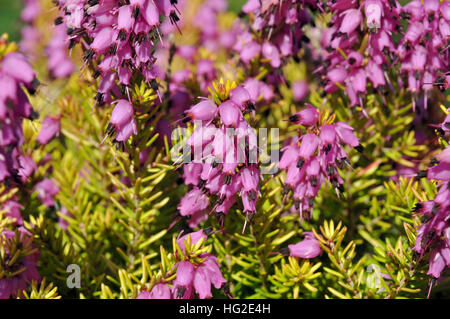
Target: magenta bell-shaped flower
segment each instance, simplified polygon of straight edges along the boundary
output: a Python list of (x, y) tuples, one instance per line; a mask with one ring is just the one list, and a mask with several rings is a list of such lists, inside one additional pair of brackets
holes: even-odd
[(294, 101), (299, 102), (306, 98), (309, 92), (309, 87), (306, 81), (301, 81), (303, 80), (292, 83), (291, 89), (293, 94)]
[(163, 283), (159, 283), (155, 285), (154, 285), (151, 291), (149, 292), (145, 290), (141, 291), (136, 298), (137, 299), (171, 299), (172, 296), (170, 287), (167, 284)]
[(278, 49), (276, 46), (269, 42), (264, 42), (263, 46), (262, 47), (262, 53), (265, 58), (269, 60), (272, 67), (276, 68), (280, 67), (281, 63), (280, 54)]
[(242, 85), (237, 86), (237, 87), (230, 91), (230, 99), (239, 106), (241, 110), (249, 109), (253, 109), (254, 105), (251, 97), (249, 91)]
[(299, 156), (303, 158), (308, 158), (312, 156), (315, 152), (316, 151), (319, 144), (319, 139), (316, 134), (310, 133), (303, 136), (302, 139), (299, 151)]
[(239, 122), (242, 117), (242, 114), (237, 104), (235, 103), (231, 100), (228, 100), (224, 102), (218, 107), (220, 118), (223, 124), (229, 127), (237, 127), (238, 122)]
[(261, 52), (261, 45), (254, 41), (249, 42), (245, 45), (240, 53), (240, 57), (243, 62), (245, 63), (249, 63), (252, 59), (258, 56)]
[(54, 197), (59, 191), (59, 187), (50, 179), (47, 179), (47, 178), (36, 184), (34, 188), (37, 192), (37, 196), (42, 202), (42, 203), (48, 207), (54, 206), (55, 205), (54, 201)]
[(296, 113), (289, 118), (290, 122), (295, 123), (293, 124), (298, 124), (306, 126), (314, 125), (317, 123), (319, 115), (317, 109), (311, 106), (307, 106), (309, 107), (305, 109), (297, 113)]
[(322, 251), (319, 243), (315, 236), (312, 232), (304, 232), (305, 238), (304, 240), (296, 244), (292, 245), (288, 245), (289, 251), (289, 255), (293, 257), (302, 258), (314, 258), (318, 256)]
[(4, 74), (6, 74), (20, 82), (27, 84), (31, 84), (35, 78), (35, 73), (22, 54), (14, 52), (9, 53), (2, 59), (0, 69)]
[(198, 211), (202, 211), (208, 208), (209, 204), (208, 198), (199, 188), (194, 188), (189, 192), (182, 198), (180, 203), (177, 208), (182, 216), (186, 216), (191, 215)]
[(193, 106), (185, 112), (185, 113), (189, 120), (197, 120), (208, 121), (212, 120), (215, 116), (217, 111), (217, 107), (214, 102), (208, 99), (205, 99)]
[(132, 134), (137, 134), (137, 129), (136, 122), (134, 116), (134, 111), (133, 107), (129, 101), (125, 100), (119, 100), (114, 109), (111, 115), (110, 124), (107, 131), (111, 136), (115, 131), (116, 133), (115, 140), (119, 142), (123, 142), (127, 140)]
[(176, 264), (177, 268), (177, 284), (181, 286), (187, 286), (191, 284), (194, 278), (195, 271), (194, 267), (192, 263), (188, 261), (182, 261)]
[(358, 9), (349, 9), (344, 12), (343, 13), (344, 17), (341, 26), (339, 30), (340, 32), (349, 34), (355, 30), (360, 24), (362, 20), (362, 15), (360, 10)]
[(48, 116), (44, 119), (41, 130), (37, 138), (37, 141), (43, 145), (47, 144), (54, 136), (60, 133), (60, 122), (59, 118), (57, 118), (50, 116)]
[(368, 28), (373, 31), (377, 32), (377, 30), (381, 28), (381, 18), (384, 12), (382, 7), (383, 5), (381, 1), (379, 0), (366, 0), (364, 3), (364, 7), (367, 24)]

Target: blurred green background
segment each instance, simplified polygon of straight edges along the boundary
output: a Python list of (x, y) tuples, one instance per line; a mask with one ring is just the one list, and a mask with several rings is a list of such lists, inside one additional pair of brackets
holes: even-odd
[(10, 39), (14, 40), (18, 40), (20, 37), (20, 31), (23, 24), (21, 23), (20, 18), (20, 14), (22, 6), (22, 0), (0, 0), (0, 34), (9, 33)]
[[(16, 41), (20, 39), (20, 31), (23, 25), (20, 19), (20, 14), (22, 7), (23, 0), (0, 0), (0, 34), (7, 33), (10, 35), (10, 39)], [(229, 9), (237, 13), (239, 12), (246, 0), (229, 0)]]

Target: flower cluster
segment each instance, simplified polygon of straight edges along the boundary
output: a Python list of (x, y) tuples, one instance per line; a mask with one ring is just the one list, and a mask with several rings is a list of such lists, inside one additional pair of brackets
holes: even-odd
[[(352, 106), (358, 105), (363, 106), (362, 98), (367, 92), (368, 79), (374, 89), (386, 92), (386, 85), (389, 80), (386, 71), (392, 63), (392, 55), (396, 52), (393, 39), (393, 33), (398, 32), (400, 27), (399, 18), (400, 6), (396, 1), (366, 0), (360, 6), (359, 1), (343, 1), (339, 0), (329, 4), (329, 8), (333, 14), (329, 26), (323, 34), (321, 41), (323, 52), (324, 65), (320, 68), (323, 73), (324, 92), (332, 93), (338, 90), (338, 85), (345, 86), (345, 91), (350, 100)], [(368, 37), (366, 47), (360, 45), (364, 34)], [(364, 25), (364, 33), (360, 32)]]
[(57, 25), (54, 29), (52, 38), (45, 50), (48, 58), (48, 68), (50, 75), (54, 78), (64, 78), (70, 76), (74, 71), (75, 67), (73, 63), (69, 57), (67, 53), (68, 45), (68, 40), (65, 27), (62, 25)]
[[(40, 281), (40, 276), (37, 270), (37, 262), (39, 258), (39, 253), (35, 251), (31, 245), (30, 236), (28, 232), (23, 227), (19, 227), (16, 232), (9, 230), (3, 230), (0, 234), (0, 243), (1, 243), (5, 253), (0, 261), (4, 265), (8, 265), (2, 269), (2, 273), (0, 276), (0, 299), (7, 299), (11, 297), (17, 297), (22, 291), (26, 289), (27, 284), (33, 281)], [(16, 247), (21, 247), (20, 250)]]
[(16, 183), (21, 183), (29, 177), (33, 171), (32, 169), (26, 169), (33, 167), (33, 163), (27, 163), (32, 160), (22, 155), (20, 148), (24, 141), (22, 126), (23, 118), (34, 119), (36, 115), (23, 88), (25, 88), (30, 94), (34, 94), (38, 84), (35, 73), (24, 56), (17, 52), (10, 52), (0, 58), (0, 89), (0, 182), (7, 180)]
[(361, 151), (363, 151), (358, 139), (353, 132), (353, 128), (344, 122), (338, 122), (334, 124), (326, 123), (319, 125), (319, 112), (310, 104), (307, 108), (291, 116), (289, 120), (292, 123), (306, 127), (307, 133), (294, 137), (290, 144), (282, 148), (283, 154), (278, 165), (279, 168), (287, 172), (284, 192), (285, 196), (293, 190), (294, 207), (296, 211), (300, 210), (300, 216), (303, 218), (305, 212), (309, 212), (309, 217), (311, 217), (314, 200), (325, 181), (329, 181), (338, 194), (343, 190), (343, 181), (338, 172), (338, 167), (342, 168), (344, 164), (349, 164), (348, 155), (343, 149), (341, 144), (344, 143)]
[[(434, 200), (417, 203), (413, 210), (421, 217), (422, 223), (417, 231), (416, 245), (413, 250), (417, 253), (416, 258), (420, 260), (428, 252), (430, 252), (430, 261), (428, 274), (436, 278), (440, 278), (442, 272), (446, 266), (450, 268), (450, 172), (450, 147), (448, 147), (438, 155), (437, 159), (433, 162), (434, 166), (419, 174), (419, 177), (428, 177), (428, 179), (438, 181), (438, 192)], [(448, 115), (442, 126), (448, 130), (448, 124), (450, 119), (450, 115)]]
[(433, 88), (433, 83), (443, 83), (445, 75), (442, 71), (450, 69), (450, 54), (448, 46), (448, 40), (450, 36), (450, 3), (443, 1), (440, 5), (439, 0), (425, 0), (423, 3), (419, 0), (413, 0), (404, 6), (401, 11), (402, 17), (409, 20), (407, 29), (397, 48), (396, 53), (401, 64), (401, 71), (407, 75), (408, 83), (408, 89), (415, 94), (425, 91), (425, 109), (427, 106), (427, 96), (426, 92)]
[[(221, 217), (227, 214), (232, 205), (236, 202), (237, 194), (240, 194), (243, 205), (243, 212), (251, 215), (256, 213), (256, 202), (258, 195), (258, 184), (261, 177), (257, 163), (256, 133), (244, 117), (244, 113), (254, 110), (254, 102), (246, 89), (241, 85), (230, 90), (229, 97), (221, 99), (219, 107), (211, 99), (204, 99), (186, 111), (185, 121), (195, 121), (198, 125), (187, 141), (188, 147), (194, 155), (194, 160), (184, 165), (184, 174), (185, 184), (195, 186), (182, 199), (178, 207), (181, 216), (191, 216), (190, 225), (195, 227), (201, 221), (206, 219), (209, 205), (209, 198), (215, 198), (215, 203), (213, 209)], [(225, 89), (223, 84), (219, 84), (219, 89)]]
[(239, 55), (241, 61), (247, 64), (253, 59), (261, 55), (264, 59), (268, 61), (273, 68), (279, 68), (282, 63), (282, 59), (296, 54), (302, 45), (302, 41), (308, 41), (302, 30), (302, 26), (312, 20), (306, 8), (308, 7), (314, 10), (318, 8), (317, 2), (309, 0), (295, 1), (290, 0), (286, 1), (269, 1), (249, 0), (242, 9), (243, 13), (248, 15), (250, 19), (250, 28), (245, 27), (238, 35), (238, 40), (233, 48)]
[(226, 282), (221, 272), (216, 257), (206, 252), (200, 254), (194, 258), (188, 258), (187, 253), (186, 244), (190, 248), (196, 245), (201, 241), (206, 241), (208, 231), (200, 230), (199, 231), (187, 234), (177, 240), (177, 244), (183, 256), (178, 256), (183, 259), (175, 264), (176, 272), (176, 277), (172, 283), (172, 288), (166, 283), (158, 283), (149, 291), (144, 290), (138, 295), (137, 299), (192, 299), (196, 294), (200, 299), (212, 298), (211, 285), (218, 289)]
[[(425, 92), (425, 109), (427, 105), (427, 91), (431, 90), (434, 83), (442, 88), (445, 78), (441, 70), (447, 70), (449, 66), (449, 56), (447, 40), (450, 34), (450, 5), (445, 1), (440, 4), (439, 0), (411, 1), (402, 7), (397, 1), (366, 0), (360, 5), (358, 1), (342, 1), (329, 2), (329, 9), (334, 13), (328, 28), (324, 30), (321, 43), (323, 50), (322, 55), (325, 62), (324, 66), (320, 68), (323, 73), (324, 92), (333, 93), (338, 89), (338, 85), (343, 85), (352, 105), (363, 106), (362, 98), (367, 92), (367, 80), (371, 83), (373, 89), (387, 94), (388, 87), (393, 90), (393, 85), (387, 71), (393, 67), (398, 66), (407, 79), (407, 87), (416, 98), (412, 99), (414, 108), (418, 93)], [(408, 20), (405, 34), (397, 44), (392, 35), (402, 32), (401, 19)], [(398, 84), (403, 85), (403, 79)]]
[(221, 47), (230, 48), (235, 42), (235, 34), (233, 30), (221, 31), (218, 20), (219, 13), (225, 12), (228, 5), (227, 1), (221, 0), (208, 0), (203, 2), (198, 11), (193, 22), (199, 29), (201, 34), (200, 37), (200, 44), (212, 52), (219, 50), (217, 49)]
[(55, 24), (65, 24), (70, 41), (69, 48), (73, 47), (78, 41), (87, 46), (85, 53), (85, 64), (99, 57), (100, 61), (93, 75), (95, 79), (102, 77), (96, 97), (97, 104), (111, 103), (114, 96), (123, 97), (130, 94), (128, 87), (134, 74), (142, 75), (147, 82), (151, 83), (153, 87), (157, 88), (156, 78), (158, 73), (156, 69), (154, 52), (156, 41), (163, 40), (159, 30), (161, 14), (166, 17), (175, 25), (179, 19), (177, 11), (177, 1), (161, 0), (133, 0), (126, 3), (115, 0), (100, 0), (96, 1), (78, 0), (59, 0), (59, 7), (64, 14), (55, 20)]
[(35, 21), (41, 12), (41, 8), (39, 0), (24, 0), (24, 7), (21, 13), (21, 20), (27, 24), (22, 30), (21, 35), (22, 39), (20, 43), (20, 50), (28, 56), (33, 58), (35, 55), (35, 48), (41, 38), (39, 33), (34, 25)]

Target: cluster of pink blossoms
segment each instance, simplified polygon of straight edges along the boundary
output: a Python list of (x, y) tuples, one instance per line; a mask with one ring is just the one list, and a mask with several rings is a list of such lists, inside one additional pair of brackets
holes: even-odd
[(218, 19), (218, 14), (227, 11), (228, 2), (224, 0), (207, 0), (203, 2), (198, 11), (193, 22), (199, 29), (201, 33), (200, 40), (200, 44), (209, 50), (214, 52), (218, 50), (218, 48), (231, 48), (236, 40), (236, 36), (233, 30), (226, 30), (224, 31), (220, 30)]
[[(64, 78), (69, 76), (73, 73), (75, 66), (68, 56), (68, 47), (69, 43), (68, 36), (66, 33), (66, 28), (62, 25), (58, 25), (54, 28), (52, 38), (44, 51), (48, 58), (48, 69), (52, 78)], [(21, 14), (21, 19), (28, 24), (22, 29), (22, 39), (20, 43), (21, 52), (32, 58), (36, 57), (36, 47), (39, 46), (39, 41), (41, 40), (41, 36), (35, 25), (37, 19), (41, 13), (41, 6), (39, 0), (24, 0), (24, 7)]]
[(27, 24), (22, 28), (21, 37), (20, 48), (21, 52), (25, 53), (29, 57), (34, 57), (36, 45), (38, 44), (40, 39), (40, 35), (38, 31), (34, 26), (34, 22), (41, 12), (41, 8), (39, 0), (24, 0), (24, 7), (21, 13), (21, 20)]
[(250, 28), (242, 30), (238, 36), (237, 42), (232, 48), (239, 53), (241, 61), (247, 64), (254, 58), (262, 55), (263, 58), (268, 60), (273, 68), (279, 68), (282, 64), (282, 59), (294, 55), (302, 45), (302, 41), (307, 41), (302, 30), (302, 26), (312, 20), (306, 9), (308, 7), (314, 10), (318, 8), (317, 2), (309, 0), (295, 1), (249, 0), (242, 9), (243, 13), (249, 15), (251, 20)]
[[(413, 100), (414, 104), (418, 93), (430, 91), (435, 83), (442, 88), (446, 76), (439, 70), (447, 70), (449, 66), (448, 38), (450, 34), (450, 5), (445, 1), (440, 5), (439, 0), (411, 1), (403, 7), (395, 0), (389, 1), (373, 0), (355, 1), (339, 0), (329, 1), (328, 7), (334, 13), (329, 27), (324, 31), (321, 42), (323, 50), (322, 57), (325, 62), (325, 66), (319, 68), (323, 74), (324, 93), (332, 93), (338, 90), (337, 83), (345, 87), (345, 91), (352, 105), (363, 106), (362, 98), (367, 92), (368, 80), (372, 85), (373, 89), (386, 93), (389, 87), (393, 90), (393, 85), (390, 80), (387, 71), (395, 66), (400, 67), (401, 72), (406, 75), (409, 90), (416, 96)], [(408, 19), (407, 28), (399, 43), (394, 42), (393, 35), (402, 32), (401, 18)], [(362, 46), (364, 34), (368, 37), (366, 45)], [(403, 87), (403, 79), (399, 78), (399, 85)], [(425, 109), (427, 104), (425, 93)]]
[(185, 112), (186, 116), (185, 121), (194, 121), (199, 124), (187, 141), (190, 152), (189, 157), (194, 154), (193, 160), (184, 165), (184, 177), (186, 185), (193, 185), (192, 189), (182, 198), (178, 208), (182, 216), (191, 216), (189, 223), (192, 228), (208, 217), (209, 205), (209, 198), (215, 199), (215, 204), (211, 211), (215, 211), (220, 218), (226, 215), (231, 207), (235, 203), (239, 192), (243, 205), (243, 212), (251, 215), (256, 213), (256, 203), (258, 195), (258, 184), (261, 177), (257, 162), (257, 147), (256, 134), (244, 117), (243, 112), (252, 112), (255, 103), (246, 89), (242, 85), (231, 90), (229, 99), (225, 100), (218, 107), (212, 100), (206, 99), (193, 106)]
[[(149, 291), (143, 291), (138, 295), (137, 299), (191, 299), (196, 295), (201, 299), (212, 298), (211, 285), (218, 289), (226, 282), (221, 272), (216, 257), (208, 253), (203, 253), (198, 256), (202, 260), (201, 263), (194, 263), (188, 260), (182, 260), (175, 264), (176, 270), (176, 278), (172, 283), (172, 288), (166, 283), (158, 283)], [(177, 243), (184, 255), (185, 251), (185, 241), (190, 237), (191, 245), (195, 245), (201, 238), (206, 241), (207, 235), (203, 229), (198, 231), (185, 235), (178, 239)]]
[(411, 92), (416, 94), (425, 91), (425, 109), (427, 105), (427, 97), (426, 92), (432, 89), (434, 84), (438, 85), (442, 90), (446, 75), (441, 70), (449, 70), (450, 53), (448, 43), (450, 35), (450, 3), (444, 0), (440, 5), (439, 0), (426, 0), (422, 2), (419, 0), (413, 0), (404, 6), (401, 11), (401, 16), (409, 20), (407, 29), (396, 51), (398, 57), (401, 64), (401, 71), (407, 75), (408, 81), (408, 87)]
[[(37, 165), (32, 158), (23, 154), (21, 149), (24, 139), (22, 127), (23, 119), (34, 119), (36, 115), (29, 101), (27, 96), (23, 90), (27, 90), (29, 94), (34, 94), (39, 83), (33, 70), (23, 55), (16, 52), (10, 52), (0, 59), (0, 100), (0, 179), (7, 187), (20, 185), (24, 184), (37, 169)], [(18, 296), (18, 292), (26, 288), (26, 284), (34, 280), (40, 280), (36, 265), (39, 254), (36, 252), (19, 259), (6, 272), (14, 273), (25, 267), (25, 270), (13, 276), (7, 276), (0, 280), (0, 299)], [(29, 239), (29, 233), (22, 227), (23, 223), (21, 212), (22, 206), (17, 201), (17, 195), (1, 205), (0, 210), (6, 210), (6, 216), (12, 219), (15, 226), (19, 226), (21, 245), (25, 246)], [(54, 206), (53, 198), (59, 190), (52, 180), (45, 179), (34, 186), (34, 190), (38, 192), (38, 197), (47, 207)], [(59, 120), (49, 117), (44, 122), (36, 141), (42, 144), (47, 144), (59, 131)], [(14, 232), (10, 230), (4, 230), (0, 236), (5, 243), (10, 241), (14, 236)], [(8, 245), (6, 244), (6, 253), (8, 254)]]
[(74, 71), (75, 67), (72, 61), (68, 56), (68, 41), (65, 27), (62, 25), (56, 25), (53, 31), (53, 36), (47, 47), (45, 51), (48, 58), (47, 66), (51, 76), (54, 78), (62, 78), (69, 77)]
[(31, 158), (22, 155), (20, 148), (24, 141), (22, 127), (22, 123), (24, 118), (34, 119), (36, 115), (32, 108), (27, 96), (23, 90), (24, 87), (29, 93), (34, 94), (38, 83), (35, 73), (23, 55), (16, 52), (10, 52), (0, 60), (0, 102), (0, 182), (7, 180), (19, 184), (24, 182), (31, 174), (35, 165)]
[(162, 15), (166, 17), (175, 25), (179, 19), (177, 5), (177, 1), (171, 0), (133, 0), (129, 1), (115, 0), (60, 0), (58, 3), (63, 15), (55, 20), (55, 24), (65, 24), (70, 41), (69, 48), (73, 47), (77, 42), (81, 42), (85, 50), (85, 64), (99, 57), (100, 61), (93, 75), (95, 79), (101, 76), (101, 80), (96, 98), (97, 104), (112, 103), (113, 96), (121, 98), (130, 94), (128, 89), (132, 77), (136, 74), (142, 75), (147, 82), (156, 90), (158, 86), (155, 79), (158, 73), (155, 63), (156, 59), (154, 55), (156, 41), (162, 40), (159, 29)]
[(338, 167), (342, 168), (345, 163), (349, 164), (348, 155), (344, 150), (341, 144), (344, 143), (362, 152), (362, 147), (353, 132), (353, 128), (344, 122), (338, 122), (334, 124), (317, 125), (319, 120), (319, 113), (314, 107), (308, 106), (307, 108), (291, 116), (289, 121), (295, 124), (305, 126), (308, 133), (294, 138), (289, 145), (285, 146), (282, 150), (283, 154), (278, 165), (279, 168), (287, 172), (284, 193), (286, 195), (293, 190), (294, 207), (294, 211), (300, 211), (300, 215), (303, 219), (304, 212), (309, 212), (309, 217), (311, 217), (314, 200), (325, 181), (329, 181), (338, 194), (343, 190), (343, 181), (338, 172)]
[[(41, 279), (37, 269), (37, 262), (39, 259), (39, 252), (33, 252), (28, 250), (29, 254), (19, 259), (10, 266), (7, 266), (1, 270), (6, 271), (6, 275), (0, 281), (0, 299), (8, 299), (12, 296), (14, 298), (22, 291), (26, 289), (26, 284), (35, 281), (39, 282)], [(14, 258), (10, 254), (10, 247), (15, 236), (15, 232), (10, 230), (5, 230), (0, 233), (0, 241), (5, 249), (6, 255), (5, 261)], [(19, 227), (18, 230), (20, 234), (20, 245), (23, 247), (29, 247), (30, 235), (23, 227)], [(12, 276), (8, 276), (8, 273), (16, 274)]]
[[(392, 56), (395, 52), (395, 47), (392, 35), (400, 30), (400, 6), (397, 1), (367, 0), (363, 1), (361, 5), (359, 1), (340, 0), (327, 3), (333, 15), (330, 25), (324, 32), (320, 43), (324, 49), (323, 54), (324, 64), (323, 71), (324, 77), (322, 81), (325, 93), (332, 93), (338, 90), (337, 84), (343, 85), (352, 105), (363, 106), (362, 98), (367, 92), (367, 80), (371, 82), (374, 89), (386, 92), (386, 83), (390, 81), (385, 70), (392, 64)], [(367, 48), (360, 52), (361, 39), (362, 35), (361, 30), (365, 24), (368, 35)], [(363, 60), (369, 56), (367, 63)]]
[[(445, 267), (450, 267), (450, 147), (448, 147), (438, 155), (437, 159), (433, 162), (434, 166), (428, 168), (426, 172), (419, 172), (418, 177), (428, 177), (428, 179), (438, 181), (438, 192), (434, 200), (417, 203), (413, 210), (422, 217), (422, 225), (418, 228), (415, 249), (416, 257), (419, 261), (427, 252), (430, 252), (430, 261), (428, 274), (437, 279), (441, 277), (441, 274)], [(441, 128), (446, 136), (450, 132), (450, 115), (448, 115), (442, 124)]]

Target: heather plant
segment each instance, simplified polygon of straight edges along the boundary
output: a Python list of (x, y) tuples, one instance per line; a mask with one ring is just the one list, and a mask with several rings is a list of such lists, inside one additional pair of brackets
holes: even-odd
[(0, 297), (35, 299), (72, 298), (168, 299), (245, 298), (448, 298), (450, 255), (450, 152), (449, 63), (450, 7), (447, 1), (431, 0), (395, 1), (367, 0), (305, 1), (250, 0), (233, 12), (226, 0), (26, 0), (21, 18), (26, 22), (19, 46), (2, 34), (0, 46)]

